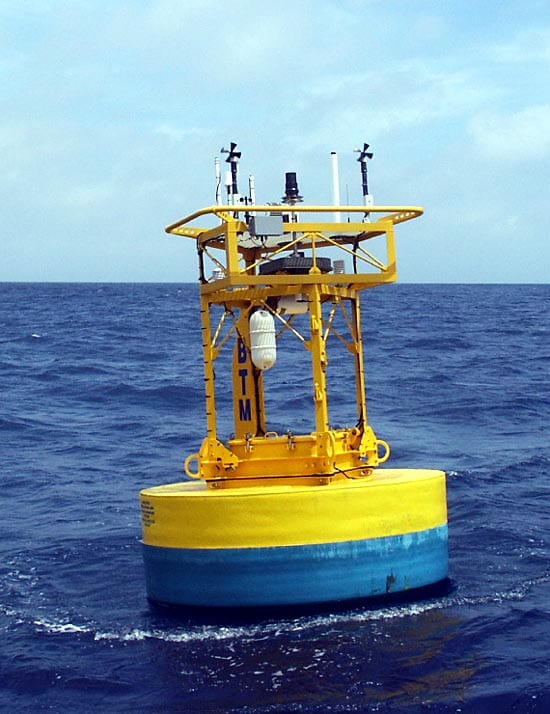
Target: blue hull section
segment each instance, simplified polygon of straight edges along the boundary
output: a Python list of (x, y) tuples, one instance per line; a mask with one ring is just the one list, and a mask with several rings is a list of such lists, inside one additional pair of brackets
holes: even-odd
[(276, 606), (336, 601), (377, 596), (430, 585), (446, 578), (448, 573), (448, 528), (444, 526), (420, 532), (361, 541), (278, 547), (215, 549), (182, 549), (143, 545), (148, 598), (156, 602), (196, 606)]

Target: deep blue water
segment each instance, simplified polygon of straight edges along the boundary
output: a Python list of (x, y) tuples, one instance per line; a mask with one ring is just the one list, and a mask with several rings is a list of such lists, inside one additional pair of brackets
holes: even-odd
[[(454, 712), (541, 712), (550, 710), (550, 583), (548, 502), (550, 461), (550, 286), (397, 285), (366, 292), (363, 307), (370, 421), (380, 437), (392, 443), (391, 465), (442, 468), (448, 472), (451, 582), (444, 588), (407, 601), (364, 603), (298, 611), (208, 615), (157, 609), (146, 601), (141, 559), (138, 492), (142, 487), (181, 479), (183, 458), (197, 448), (204, 434), (201, 344), (198, 326), (198, 290), (190, 285), (0, 284), (0, 644), (0, 710), (12, 712)], [(305, 403), (293, 387), (286, 403), (271, 399), (275, 419), (301, 421)], [(335, 418), (347, 418), (349, 384), (336, 369)]]

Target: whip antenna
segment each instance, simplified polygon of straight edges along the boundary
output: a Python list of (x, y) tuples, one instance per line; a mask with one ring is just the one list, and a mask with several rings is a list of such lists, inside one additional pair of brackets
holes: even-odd
[(215, 156), (215, 176), (216, 180), (215, 195), (216, 204), (221, 206), (222, 202), (221, 177), (221, 171), (219, 158)]

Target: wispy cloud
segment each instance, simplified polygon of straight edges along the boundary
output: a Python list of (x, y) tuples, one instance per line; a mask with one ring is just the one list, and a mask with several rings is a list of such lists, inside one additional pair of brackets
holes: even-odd
[(492, 159), (509, 161), (513, 157), (514, 163), (529, 161), (543, 161), (550, 157), (550, 104), (529, 106), (519, 111), (508, 114), (487, 114), (475, 117), (471, 123), (471, 130), (478, 148), (483, 154)]
[(531, 27), (518, 31), (506, 41), (495, 43), (488, 48), (487, 54), (493, 61), (508, 64), (517, 64), (544, 63), (550, 66), (550, 27), (542, 25)]

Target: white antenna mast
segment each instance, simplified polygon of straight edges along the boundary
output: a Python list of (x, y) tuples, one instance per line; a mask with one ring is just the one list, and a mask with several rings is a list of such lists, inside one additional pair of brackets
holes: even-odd
[[(339, 206), (340, 204), (340, 192), (339, 175), (338, 156), (336, 152), (332, 150), (331, 154), (332, 172), (333, 202), (334, 205)], [(340, 212), (336, 212), (334, 215), (336, 222), (341, 222), (341, 216)]]
[(231, 205), (232, 203), (232, 196), (231, 192), (232, 184), (232, 180), (231, 171), (227, 170), (225, 174), (225, 184), (227, 200), (227, 205)]
[(249, 175), (249, 194), (250, 204), (253, 205), (256, 203), (255, 188), (255, 180), (253, 175)]

